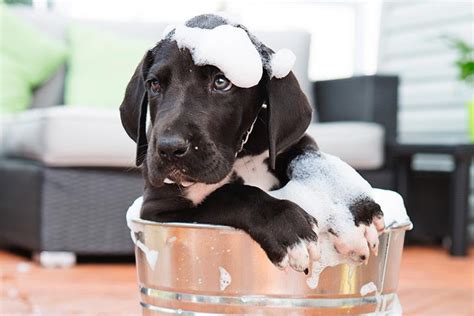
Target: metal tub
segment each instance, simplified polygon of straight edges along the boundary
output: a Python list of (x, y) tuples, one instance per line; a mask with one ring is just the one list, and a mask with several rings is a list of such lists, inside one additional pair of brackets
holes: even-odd
[[(136, 248), (136, 262), (143, 315), (179, 314), (184, 315), (247, 314), (270, 315), (338, 315), (342, 314), (389, 315), (402, 314), (396, 293), (405, 231), (410, 227), (410, 223), (394, 228), (380, 236), (379, 255), (370, 257), (368, 265), (355, 266), (344, 264), (327, 268), (321, 273), (318, 287), (312, 290), (307, 283), (308, 276), (291, 270), (283, 271), (273, 266), (257, 243), (252, 240), (246, 233), (228, 227), (192, 224), (166, 224), (150, 222), (142, 220), (132, 220), (132, 227), (136, 233), (132, 233), (140, 246)], [(366, 294), (361, 292), (361, 288), (371, 282), (376, 286), (377, 291)]]

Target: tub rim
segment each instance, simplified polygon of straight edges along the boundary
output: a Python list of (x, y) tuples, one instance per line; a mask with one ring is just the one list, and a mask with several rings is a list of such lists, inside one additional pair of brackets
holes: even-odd
[[(132, 218), (131, 222), (138, 225), (147, 226), (157, 226), (171, 228), (183, 228), (202, 229), (206, 229), (226, 231), (231, 232), (231, 231), (238, 232), (245, 232), (241, 230), (233, 227), (221, 225), (206, 224), (192, 223), (170, 222), (156, 222), (148, 220), (137, 218)], [(411, 221), (407, 219), (407, 221), (400, 223), (394, 223), (388, 226), (383, 232), (386, 233), (393, 231), (397, 231), (401, 230), (406, 231), (412, 229), (413, 225)]]

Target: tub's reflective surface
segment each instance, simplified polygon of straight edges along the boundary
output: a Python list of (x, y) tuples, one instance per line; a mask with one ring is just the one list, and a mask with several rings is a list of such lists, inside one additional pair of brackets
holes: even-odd
[[(327, 268), (321, 273), (318, 287), (312, 290), (307, 283), (308, 276), (291, 270), (286, 272), (278, 269), (272, 265), (261, 248), (245, 233), (231, 228), (203, 225), (163, 224), (134, 220), (132, 225), (141, 246), (136, 248), (136, 257), (141, 300), (144, 314), (171, 314), (194, 315), (238, 314), (291, 315), (320, 315), (365, 314), (377, 313), (377, 315), (400, 313), (396, 294), (401, 256), (406, 225), (396, 228), (380, 236), (379, 256), (371, 256), (368, 265), (358, 266), (341, 265)], [(371, 282), (376, 286), (377, 291), (361, 296), (361, 287)]]

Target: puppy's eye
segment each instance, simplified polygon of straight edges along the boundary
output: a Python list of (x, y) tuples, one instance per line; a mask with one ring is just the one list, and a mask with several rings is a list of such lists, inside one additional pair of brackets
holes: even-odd
[(154, 79), (149, 81), (150, 87), (151, 91), (155, 93), (160, 93), (161, 91), (161, 86), (158, 80)]
[(220, 74), (214, 78), (213, 87), (213, 89), (219, 91), (229, 91), (232, 86), (232, 84), (224, 75)]

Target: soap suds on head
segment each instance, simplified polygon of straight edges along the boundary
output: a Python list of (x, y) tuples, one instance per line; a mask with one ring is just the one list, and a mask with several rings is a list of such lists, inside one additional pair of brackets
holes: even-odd
[(275, 77), (279, 79), (286, 77), (289, 73), (293, 67), (296, 59), (296, 57), (292, 51), (288, 49), (281, 49), (271, 56), (270, 65), (271, 72), (269, 77)]
[(176, 40), (177, 44), (180, 49), (186, 48), (190, 50), (193, 60), (196, 65), (212, 65), (220, 69), (229, 80), (235, 85), (242, 88), (248, 88), (258, 84), (263, 74), (263, 67), (260, 55), (251, 41), (247, 34), (243, 29), (229, 25), (223, 25), (210, 29), (193, 28), (182, 25), (176, 27), (172, 38)]
[(282, 49), (274, 53), (261, 42), (242, 25), (226, 17), (208, 14), (195, 17), (182, 25), (168, 25), (162, 33), (162, 39), (176, 41), (179, 48), (189, 50), (196, 65), (212, 65), (218, 67), (233, 84), (242, 88), (247, 88), (257, 85), (262, 77), (263, 69), (267, 71), (269, 76), (279, 79), (286, 77), (294, 65), (296, 57), (289, 49)]
[(219, 282), (220, 290), (223, 291), (229, 286), (232, 281), (231, 275), (228, 273), (229, 272), (222, 267), (220, 266), (217, 268), (219, 269), (220, 277)]

